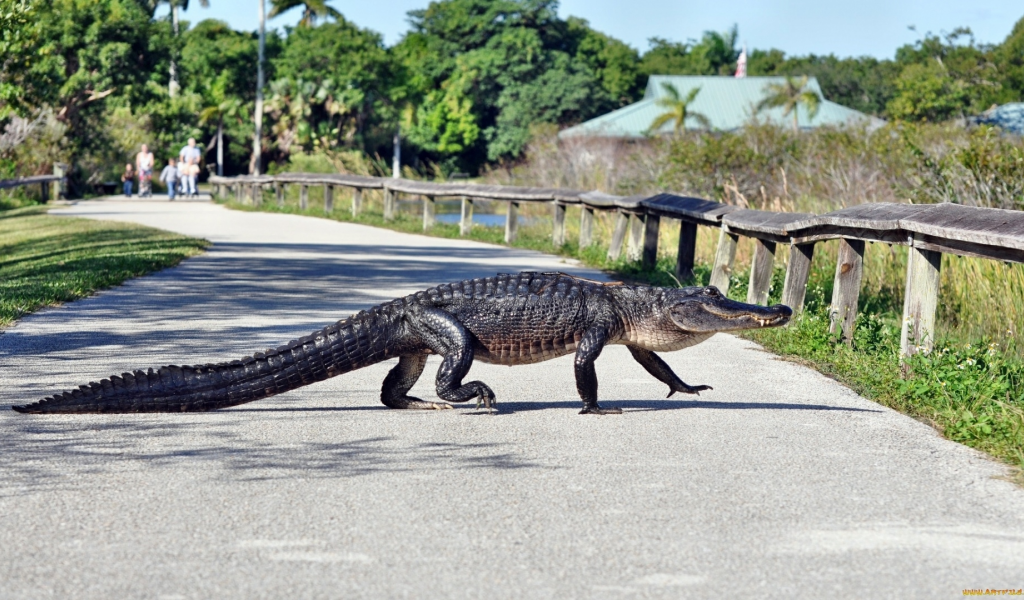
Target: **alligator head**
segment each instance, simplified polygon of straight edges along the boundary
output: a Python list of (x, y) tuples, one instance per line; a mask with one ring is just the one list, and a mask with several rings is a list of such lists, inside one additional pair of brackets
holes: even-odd
[(702, 288), (685, 288), (682, 293), (672, 298), (673, 303), (669, 308), (669, 315), (673, 323), (683, 331), (695, 333), (710, 333), (779, 326), (786, 324), (792, 315), (792, 308), (780, 304), (767, 307), (739, 302), (728, 299), (714, 285)]

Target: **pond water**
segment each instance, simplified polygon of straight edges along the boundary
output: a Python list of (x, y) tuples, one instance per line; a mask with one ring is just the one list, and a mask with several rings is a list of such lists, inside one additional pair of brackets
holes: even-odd
[[(502, 214), (483, 214), (473, 213), (473, 223), (477, 225), (500, 227), (504, 227), (506, 220), (506, 215)], [(438, 214), (436, 217), (437, 221), (450, 224), (458, 224), (460, 221), (460, 214)]]

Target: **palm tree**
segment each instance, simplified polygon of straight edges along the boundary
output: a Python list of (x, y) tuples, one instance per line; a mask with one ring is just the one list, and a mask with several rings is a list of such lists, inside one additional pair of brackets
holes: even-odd
[(676, 134), (680, 133), (685, 127), (686, 119), (692, 119), (698, 122), (703, 128), (711, 129), (710, 120), (701, 113), (688, 110), (702, 88), (698, 87), (691, 89), (684, 98), (675, 86), (663, 81), (662, 86), (668, 96), (660, 98), (656, 101), (657, 105), (668, 110), (655, 118), (649, 128), (649, 132), (655, 132), (667, 123), (672, 122)]
[(214, 144), (217, 148), (217, 176), (223, 176), (223, 127), (225, 119), (244, 117), (244, 105), (239, 97), (228, 95), (225, 90), (227, 73), (225, 71), (209, 88), (209, 97), (212, 103), (201, 111), (199, 117), (200, 124), (205, 124), (213, 122), (217, 122), (217, 132)]
[[(187, 10), (189, 5), (189, 0), (148, 0), (147, 4), (151, 14), (155, 12), (159, 5), (165, 3), (169, 5), (172, 19), (173, 32), (175, 37), (179, 37), (179, 28), (178, 9)], [(177, 91), (180, 87), (177, 76), (176, 62), (172, 54), (169, 70), (170, 78), (168, 90), (170, 97), (175, 97)], [(209, 8), (209, 0), (199, 0), (200, 5), (205, 8)]]
[(784, 83), (776, 83), (768, 84), (765, 88), (766, 96), (757, 106), (758, 112), (767, 108), (783, 107), (783, 117), (793, 114), (793, 131), (798, 131), (797, 109), (799, 105), (803, 105), (807, 111), (809, 119), (813, 119), (816, 115), (822, 99), (816, 92), (807, 88), (809, 79), (806, 75), (797, 80), (787, 75)]
[(328, 6), (326, 0), (271, 0), (271, 10), (268, 17), (273, 18), (291, 9), (299, 6), (303, 6), (303, 15), (298, 24), (303, 27), (310, 27), (315, 26), (317, 19), (330, 17), (337, 18), (342, 17), (341, 13), (332, 7)]

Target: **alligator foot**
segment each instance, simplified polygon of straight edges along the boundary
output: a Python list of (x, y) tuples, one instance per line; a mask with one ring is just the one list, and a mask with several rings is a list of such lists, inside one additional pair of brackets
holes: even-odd
[(622, 409), (617, 407), (609, 408), (603, 408), (595, 404), (591, 406), (586, 406), (581, 410), (579, 414), (596, 414), (600, 415), (613, 414), (622, 414)]
[(486, 388), (477, 398), (476, 409), (479, 410), (482, 404), (491, 414), (496, 414), (497, 412), (495, 397), (489, 388)]
[(713, 390), (712, 386), (704, 385), (691, 386), (684, 383), (682, 386), (671, 389), (667, 397), (670, 397), (677, 392), (688, 394), (692, 394), (699, 395), (699, 391)]

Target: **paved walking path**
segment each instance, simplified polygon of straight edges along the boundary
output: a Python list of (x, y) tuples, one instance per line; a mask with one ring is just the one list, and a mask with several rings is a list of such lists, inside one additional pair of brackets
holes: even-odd
[[(436, 283), (523, 269), (580, 271), (551, 256), (467, 242), (435, 239), (297, 216), (235, 212), (208, 203), (84, 202), (57, 213), (147, 224), (212, 240), (212, 250), (177, 267), (77, 302), (28, 317), (0, 335), (0, 598), (462, 598), (955, 597), (966, 588), (1024, 588), (1024, 490), (996, 478), (1006, 470), (966, 447), (944, 440), (923, 424), (873, 404), (812, 370), (776, 359), (745, 340), (723, 335), (665, 358), (687, 382), (714, 385), (699, 398), (664, 400), (665, 390), (619, 347), (610, 347), (597, 362), (603, 403), (626, 408), (622, 416), (579, 416), (570, 357), (526, 367), (475, 366), (472, 375), (492, 385), (504, 411), (492, 417), (467, 407), (441, 412), (390, 411), (378, 402), (386, 363), (262, 401), (209, 414), (22, 416), (5, 407), (131, 368), (233, 359), (307, 333), (359, 309)], [(433, 398), (432, 376), (425, 376), (413, 393)]]

